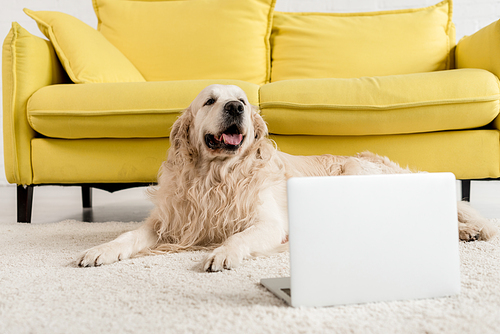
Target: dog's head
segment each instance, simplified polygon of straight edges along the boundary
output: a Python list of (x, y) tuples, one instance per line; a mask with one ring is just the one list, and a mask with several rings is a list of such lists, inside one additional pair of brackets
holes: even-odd
[(196, 154), (209, 158), (219, 158), (232, 157), (243, 152), (260, 138), (267, 135), (267, 127), (258, 112), (258, 108), (250, 104), (245, 93), (241, 88), (231, 85), (211, 85), (203, 89), (200, 93), (174, 124), (170, 138), (174, 149), (180, 150), (184, 148), (190, 155)]

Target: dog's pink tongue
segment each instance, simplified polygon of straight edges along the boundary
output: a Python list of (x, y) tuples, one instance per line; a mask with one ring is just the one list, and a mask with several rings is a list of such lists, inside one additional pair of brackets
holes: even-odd
[(233, 145), (238, 145), (241, 143), (242, 139), (242, 134), (222, 134), (223, 140), (226, 144)]

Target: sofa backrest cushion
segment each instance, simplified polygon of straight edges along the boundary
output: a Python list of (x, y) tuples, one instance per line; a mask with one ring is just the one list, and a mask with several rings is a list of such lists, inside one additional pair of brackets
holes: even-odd
[(107, 0), (93, 0), (94, 8), (98, 18), (98, 30), (128, 58), (148, 81), (207, 79), (232, 79), (241, 80), (261, 85), (269, 81), (270, 73), (270, 51), (269, 40), (275, 0), (198, 0), (194, 1), (184, 0), (175, 1)]
[(450, 69), (450, 50), (455, 44), (455, 33), (452, 21), (452, 0), (446, 0), (436, 5), (424, 8), (362, 13), (291, 13), (275, 12), (271, 41), (272, 51), (272, 68), (271, 81), (308, 78), (347, 78), (404, 74)]
[(25, 13), (36, 21), (41, 31), (51, 42), (62, 64), (71, 80), (76, 83), (134, 82), (146, 81), (141, 74), (127, 58), (101, 34), (93, 28), (74, 17), (64, 13), (52, 11), (32, 11), (24, 8)]

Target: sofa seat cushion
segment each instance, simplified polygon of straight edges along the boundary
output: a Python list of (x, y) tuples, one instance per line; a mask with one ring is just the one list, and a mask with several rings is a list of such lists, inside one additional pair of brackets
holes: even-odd
[(27, 110), (28, 120), (34, 130), (47, 137), (72, 139), (87, 138), (155, 138), (168, 137), (172, 126), (182, 110), (188, 107), (193, 100), (203, 88), (214, 83), (238, 85), (245, 91), (251, 103), (257, 105), (259, 85), (240, 81), (228, 80), (194, 80), (192, 81), (158, 82), (119, 83), (106, 83), (79, 85), (72, 84), (56, 85), (44, 87), (33, 94), (28, 103)]
[(270, 133), (292, 135), (376, 135), (418, 133), (482, 127), (492, 122), (499, 113), (499, 82), (496, 76), (487, 71), (475, 69), (455, 70), (381, 77), (368, 77), (348, 79), (314, 79), (286, 80), (265, 85), (260, 90), (260, 105), (264, 118), (268, 124)]

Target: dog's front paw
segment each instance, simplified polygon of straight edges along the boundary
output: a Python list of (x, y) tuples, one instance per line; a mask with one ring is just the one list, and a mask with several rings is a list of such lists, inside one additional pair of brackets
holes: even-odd
[(109, 242), (98, 246), (97, 246), (87, 250), (81, 254), (77, 261), (77, 265), (81, 267), (87, 267), (98, 266), (106, 264), (110, 264), (115, 262), (129, 258), (131, 255), (123, 245), (119, 243), (113, 242)]
[(242, 257), (238, 255), (237, 251), (233, 250), (227, 246), (220, 246), (207, 256), (203, 262), (203, 267), (205, 271), (210, 272), (216, 272), (221, 271), (225, 269), (231, 269), (236, 267), (240, 265), (242, 261)]

